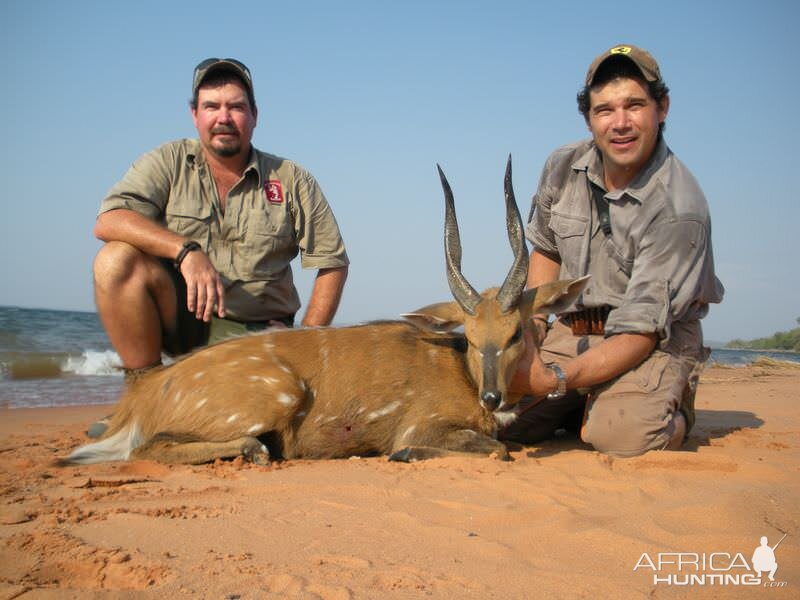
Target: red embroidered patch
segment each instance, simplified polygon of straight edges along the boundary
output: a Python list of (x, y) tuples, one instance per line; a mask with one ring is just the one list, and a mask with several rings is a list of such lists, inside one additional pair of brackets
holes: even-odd
[(264, 185), (267, 201), (272, 204), (282, 204), (284, 199), (281, 183), (279, 180), (270, 180)]

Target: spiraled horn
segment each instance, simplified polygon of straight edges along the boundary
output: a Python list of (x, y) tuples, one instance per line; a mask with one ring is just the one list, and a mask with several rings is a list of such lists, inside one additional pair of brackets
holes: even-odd
[(504, 182), (504, 191), (506, 206), (506, 218), (508, 238), (514, 254), (514, 262), (497, 295), (497, 300), (503, 313), (507, 312), (515, 307), (525, 287), (527, 280), (529, 257), (524, 235), (524, 229), (513, 191), (512, 182), (512, 168), (511, 155), (509, 155)]
[(456, 301), (463, 310), (470, 315), (474, 315), (476, 307), (481, 298), (477, 291), (471, 286), (461, 272), (461, 263), (462, 253), (452, 191), (448, 182), (440, 166), (436, 164), (444, 192), (446, 209), (445, 216), (445, 226), (444, 235), (447, 277), (451, 291)]

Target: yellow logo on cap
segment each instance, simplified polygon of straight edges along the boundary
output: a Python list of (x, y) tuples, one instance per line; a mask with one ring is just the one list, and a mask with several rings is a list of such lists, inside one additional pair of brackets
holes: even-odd
[(630, 53), (632, 49), (630, 48), (632, 47), (624, 46), (617, 46), (619, 47), (612, 48), (609, 52), (609, 54), (615, 55), (616, 54), (621, 54), (626, 55)]

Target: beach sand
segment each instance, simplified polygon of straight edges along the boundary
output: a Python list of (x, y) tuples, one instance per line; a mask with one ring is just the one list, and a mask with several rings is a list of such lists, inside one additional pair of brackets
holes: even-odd
[[(445, 458), (409, 464), (389, 463), (385, 457), (321, 461), (295, 460), (259, 467), (236, 460), (201, 466), (169, 466), (143, 461), (60, 468), (50, 462), (85, 441), (85, 426), (110, 411), (108, 405), (53, 409), (0, 409), (0, 598), (305, 598), (314, 599), (389, 598), (799, 598), (800, 591), (800, 367), (764, 365), (741, 368), (710, 367), (704, 372), (697, 398), (698, 421), (683, 452), (654, 452), (634, 459), (611, 459), (568, 437), (537, 446), (513, 449), (510, 463), (490, 458)], [(725, 571), (739, 552), (748, 563), (762, 535), (773, 545), (788, 534), (776, 551), (778, 587), (751, 586), (711, 583), (683, 586), (653, 579), (682, 574), (754, 574), (740, 565)], [(717, 570), (635, 567), (645, 553), (653, 563), (671, 551), (707, 555)]]

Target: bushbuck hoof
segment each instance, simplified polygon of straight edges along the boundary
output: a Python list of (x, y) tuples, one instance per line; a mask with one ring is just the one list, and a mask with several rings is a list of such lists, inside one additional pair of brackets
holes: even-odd
[(407, 447), (393, 453), (389, 455), (388, 460), (398, 462), (410, 462), (411, 448)]
[(510, 460), (510, 456), (506, 447), (503, 443), (486, 435), (478, 433), (472, 430), (464, 430), (451, 431), (447, 436), (446, 443), (446, 448), (456, 451), (470, 453), (482, 454), (495, 457), (501, 460)]
[(270, 456), (268, 448), (257, 439), (255, 438), (249, 438), (242, 444), (241, 451), (242, 455), (256, 465), (265, 466), (270, 465)]

